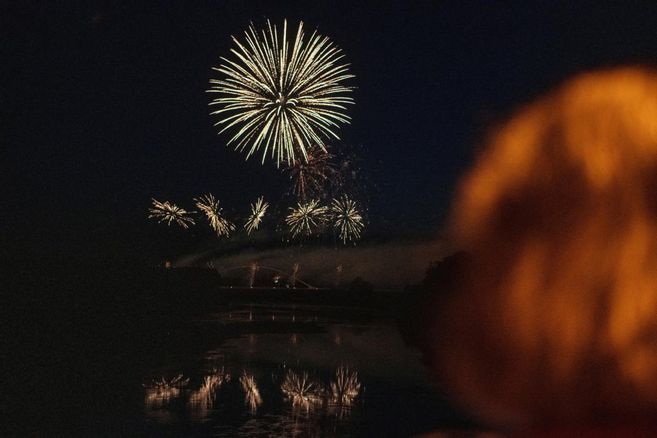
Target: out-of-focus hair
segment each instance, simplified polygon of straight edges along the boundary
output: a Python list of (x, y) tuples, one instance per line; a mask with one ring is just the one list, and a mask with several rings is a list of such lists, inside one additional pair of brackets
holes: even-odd
[(462, 401), (486, 420), (510, 424), (610, 424), (657, 420), (657, 72), (642, 68), (623, 68), (578, 75), (552, 93), (523, 108), (493, 135), (471, 171), (464, 177), (453, 207), (451, 228), (454, 241), (469, 253), (469, 263), (456, 293), (445, 309), (434, 356), (444, 380)]

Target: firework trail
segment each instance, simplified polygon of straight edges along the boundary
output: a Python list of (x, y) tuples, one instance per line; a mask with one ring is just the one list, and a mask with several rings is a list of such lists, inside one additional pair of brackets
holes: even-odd
[(248, 282), (248, 286), (249, 288), (253, 288), (255, 284), (256, 275), (258, 271), (259, 267), (258, 263), (256, 262), (252, 262), (249, 268)]
[(293, 192), (300, 200), (305, 202), (310, 197), (316, 197), (322, 194), (325, 183), (332, 180), (334, 175), (337, 173), (335, 168), (330, 162), (332, 155), (315, 145), (306, 151), (307, 160), (295, 160), (285, 169), (293, 183)]
[(179, 207), (174, 204), (167, 201), (162, 202), (152, 199), (152, 206), (149, 210), (150, 213), (148, 219), (153, 218), (158, 220), (158, 223), (165, 222), (169, 225), (173, 222), (186, 229), (191, 225), (195, 225), (194, 219), (188, 215), (194, 212), (189, 212), (184, 209)]
[(333, 199), (330, 208), (330, 213), (334, 223), (334, 228), (338, 230), (340, 238), (345, 245), (347, 241), (355, 242), (360, 239), (362, 230), (364, 226), (362, 217), (355, 202), (346, 195), (343, 195), (339, 198)]
[(269, 206), (268, 202), (265, 202), (262, 196), (257, 199), (255, 203), (251, 204), (251, 213), (244, 226), (244, 228), (249, 236), (254, 230), (257, 230)]
[(301, 156), (306, 161), (306, 154), (312, 144), (316, 144), (322, 149), (326, 149), (325, 138), (338, 139), (337, 132), (338, 124), (349, 123), (350, 117), (346, 113), (346, 106), (354, 103), (353, 99), (347, 95), (353, 88), (341, 85), (342, 81), (355, 77), (348, 72), (348, 65), (339, 63), (344, 55), (328, 38), (313, 32), (309, 39), (304, 38), (303, 25), (301, 21), (293, 41), (288, 40), (287, 21), (284, 21), (281, 34), (268, 20), (266, 29), (258, 32), (252, 24), (245, 33), (242, 42), (232, 36), (236, 48), (231, 49), (233, 60), (221, 57), (222, 65), (213, 69), (222, 74), (220, 79), (211, 79), (209, 93), (219, 94), (209, 104), (219, 108), (209, 113), (219, 119), (214, 125), (220, 128), (220, 133), (233, 128), (237, 131), (227, 143), (234, 144), (236, 150), (247, 152), (247, 159), (257, 151), (262, 151), (262, 163), (269, 155), (279, 165), (282, 160), (291, 163)]
[(323, 391), (321, 386), (318, 382), (311, 380), (306, 372), (302, 374), (297, 374), (289, 369), (281, 385), (281, 390), (287, 399), (294, 406), (302, 407), (307, 410), (313, 405), (322, 403), (322, 399)]
[(307, 203), (298, 203), (297, 208), (290, 208), (290, 212), (286, 217), (285, 221), (288, 226), (293, 237), (295, 237), (299, 234), (309, 236), (325, 222), (327, 218), (328, 208), (324, 206), (320, 206), (318, 200), (312, 200)]
[(218, 237), (224, 236), (228, 237), (230, 233), (235, 229), (236, 226), (222, 216), (222, 209), (219, 205), (219, 201), (211, 193), (194, 199), (197, 208), (205, 214), (211, 227), (215, 232)]

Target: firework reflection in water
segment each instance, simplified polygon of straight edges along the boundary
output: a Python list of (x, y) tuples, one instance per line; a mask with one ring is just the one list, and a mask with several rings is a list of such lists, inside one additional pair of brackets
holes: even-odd
[(320, 383), (310, 379), (307, 372), (300, 374), (294, 372), (289, 369), (281, 385), (281, 390), (288, 401), (292, 403), (293, 407), (297, 407), (309, 410), (310, 408), (323, 403), (323, 397), (324, 391)]
[(205, 417), (208, 410), (212, 409), (215, 399), (217, 390), (226, 382), (230, 381), (230, 375), (225, 373), (223, 369), (221, 371), (214, 369), (211, 374), (204, 377), (201, 387), (197, 390), (191, 393), (188, 404), (191, 410), (200, 417)]
[(358, 372), (347, 367), (340, 366), (336, 371), (334, 380), (330, 384), (330, 403), (333, 404), (345, 406), (351, 406), (354, 400), (360, 392), (361, 384), (358, 379)]
[(145, 389), (145, 404), (148, 409), (156, 409), (168, 405), (171, 400), (179, 396), (182, 388), (188, 384), (189, 378), (185, 379), (181, 373), (179, 375), (169, 380), (167, 380), (163, 377), (158, 380), (151, 381), (151, 384), (143, 385)]
[(243, 373), (239, 380), (242, 386), (245, 396), (245, 403), (249, 408), (251, 413), (254, 414), (256, 413), (257, 409), (262, 403), (262, 399), (259, 392), (255, 378), (252, 374), (243, 371)]

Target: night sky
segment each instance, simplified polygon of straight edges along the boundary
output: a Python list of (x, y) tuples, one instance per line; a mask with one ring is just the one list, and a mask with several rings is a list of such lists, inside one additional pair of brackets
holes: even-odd
[(595, 2), (551, 1), (519, 2), (505, 8), (490, 1), (469, 2), (245, 1), (214, 1), (182, 2), (13, 2), (0, 6), (1, 59), (0, 120), (3, 191), (1, 239), (3, 250), (16, 249), (33, 257), (67, 257), (77, 253), (113, 256), (156, 257), (171, 232), (146, 220), (151, 196), (191, 206), (191, 198), (209, 191), (220, 197), (230, 213), (244, 211), (259, 194), (276, 200), (287, 186), (286, 178), (270, 164), (263, 167), (256, 157), (245, 163), (242, 155), (225, 146), (227, 137), (217, 135), (208, 112), (208, 81), (221, 57), (229, 54), (231, 35), (240, 35), (252, 20), (259, 27), (268, 18), (279, 24), (286, 17), (294, 27), (302, 19), (309, 31), (316, 28), (343, 49), (356, 77), (352, 124), (342, 128), (340, 147), (349, 147), (359, 153), (369, 201), (371, 232), (386, 236), (435, 236), (443, 223), (458, 176), (468, 167), (485, 133), (515, 109), (575, 73), (597, 67), (634, 63), (653, 64), (657, 58), (657, 1), (624, 1), (607, 8)]

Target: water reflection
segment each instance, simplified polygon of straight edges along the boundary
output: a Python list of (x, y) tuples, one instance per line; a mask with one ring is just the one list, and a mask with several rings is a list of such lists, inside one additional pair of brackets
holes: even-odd
[(243, 373), (239, 380), (242, 386), (244, 392), (245, 398), (245, 403), (249, 408), (251, 414), (255, 414), (257, 410), (258, 406), (262, 405), (262, 399), (256, 383), (255, 377), (243, 370)]
[(336, 371), (334, 380), (330, 384), (330, 402), (337, 405), (351, 406), (358, 395), (360, 390), (361, 384), (358, 379), (358, 372), (347, 367), (341, 366)]
[(163, 376), (158, 380), (153, 380), (150, 384), (144, 385), (145, 391), (145, 406), (149, 409), (157, 409), (168, 405), (172, 400), (180, 395), (181, 389), (187, 385), (189, 381), (189, 378), (185, 379), (181, 373), (175, 377), (167, 381)]
[[(377, 417), (395, 417), (395, 409), (388, 400), (397, 397), (403, 403), (411, 406), (421, 403), (417, 387), (425, 382), (417, 356), (408, 353), (395, 328), (388, 323), (370, 323), (343, 321), (341, 311), (334, 308), (321, 312), (309, 306), (260, 306), (248, 304), (224, 309), (201, 322), (223, 336), (209, 341), (208, 351), (166, 358), (152, 375), (160, 375), (162, 369), (180, 369), (183, 373), (170, 380), (162, 378), (146, 385), (145, 413), (155, 434), (195, 434), (221, 436), (329, 436), (381, 434), (389, 431), (377, 425)], [(406, 430), (400, 429), (392, 435), (407, 436)], [(399, 387), (413, 395), (400, 396)], [(413, 413), (413, 408), (404, 409)]]
[(281, 385), (281, 391), (289, 402), (295, 407), (301, 407), (307, 411), (311, 408), (322, 403), (323, 399), (324, 390), (321, 384), (317, 381), (310, 379), (307, 372), (297, 373), (289, 369)]
[(223, 368), (220, 370), (213, 369), (211, 374), (204, 376), (201, 387), (198, 390), (191, 392), (188, 402), (188, 406), (194, 417), (198, 418), (202, 418), (207, 416), (209, 410), (213, 409), (213, 405), (216, 398), (216, 391), (226, 382), (230, 382), (230, 375), (224, 372)]

